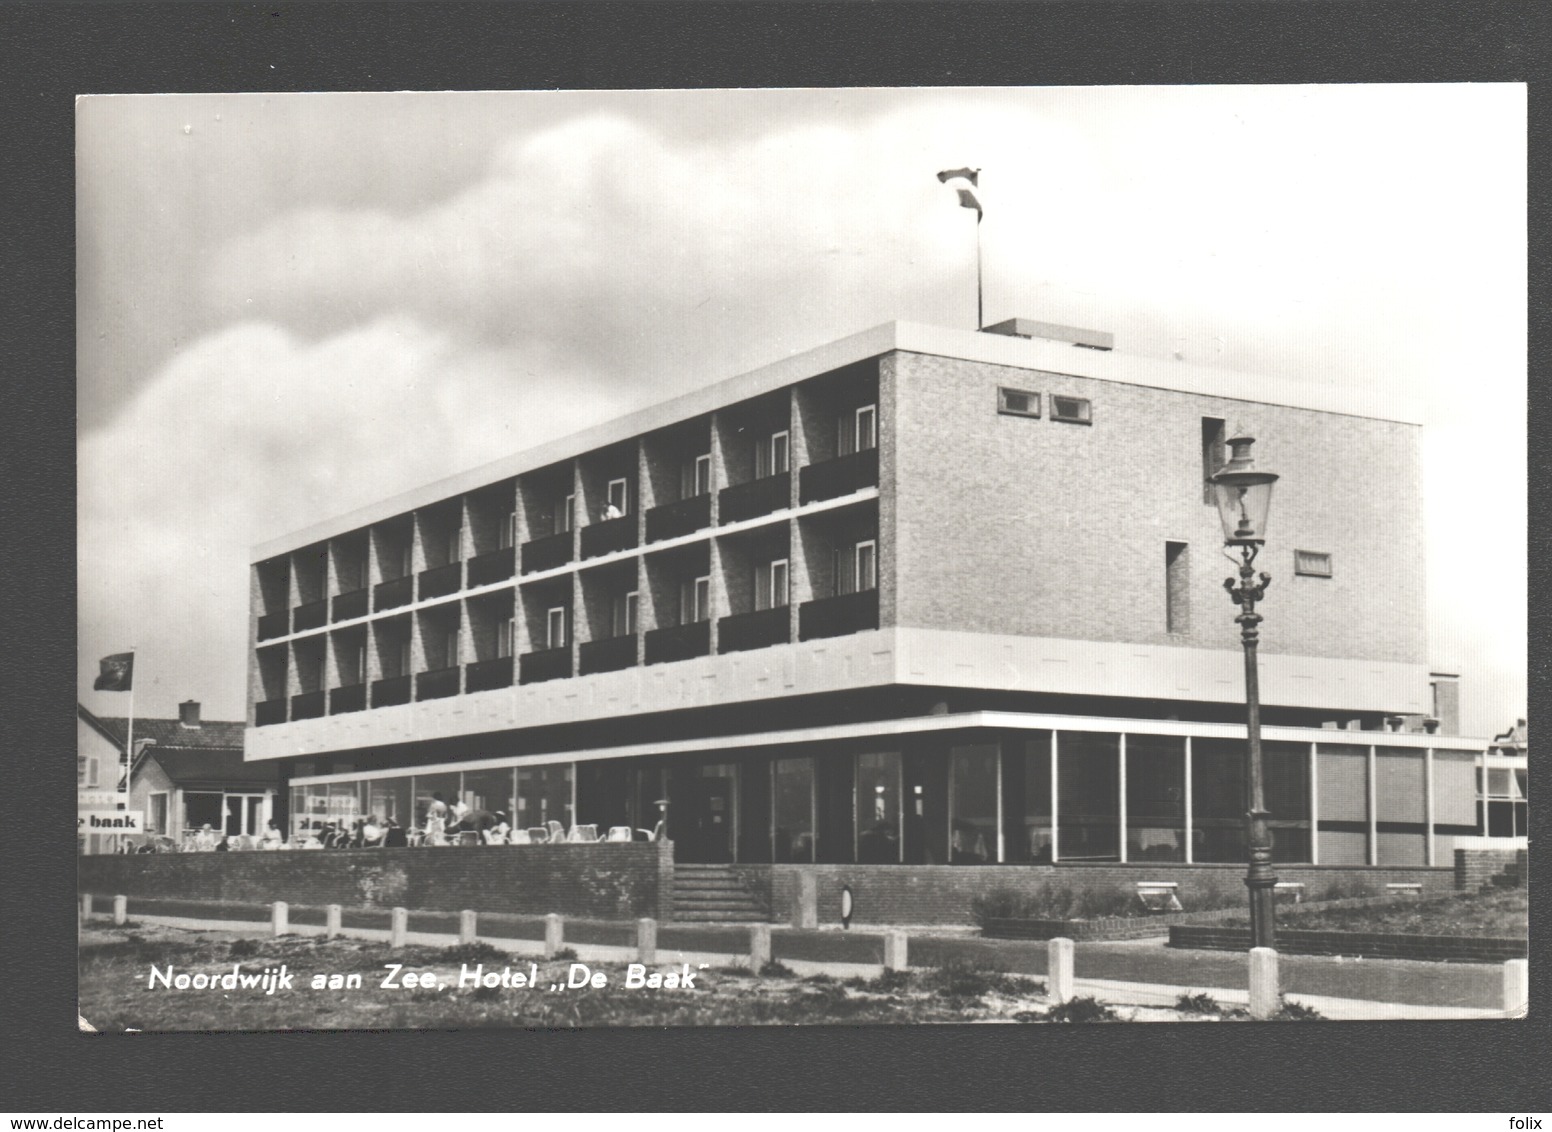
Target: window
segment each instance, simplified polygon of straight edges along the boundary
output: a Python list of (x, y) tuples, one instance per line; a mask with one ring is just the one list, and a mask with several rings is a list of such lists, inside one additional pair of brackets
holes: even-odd
[(1058, 737), (1058, 825), (1059, 853), (1062, 860), (1119, 861), (1119, 814), (1120, 810), (1119, 735), (1098, 733), (1064, 732)]
[(563, 607), (553, 607), (547, 611), (546, 634), (546, 647), (550, 649), (564, 648), (568, 645), (567, 634), (567, 610)]
[(834, 582), (836, 595), (844, 595), (871, 590), (877, 588), (876, 551), (876, 542), (870, 539), (859, 542), (849, 551), (838, 547), (834, 553)]
[(399, 640), (397, 647), (398, 670), (396, 675), (408, 675), (411, 670), (411, 643), (407, 636)]
[(443, 662), (443, 667), (450, 668), (458, 665), (460, 653), (460, 636), (459, 627), (455, 625), (445, 632), (443, 644), (444, 649)]
[(857, 543), (855, 550), (855, 572), (856, 590), (861, 591), (874, 590), (877, 585), (876, 562), (876, 543), (870, 540)]
[(575, 494), (567, 494), (558, 504), (552, 516), (552, 534), (559, 534), (570, 532), (573, 528), (573, 522), (575, 502)]
[(901, 805), (901, 766), (898, 751), (857, 754), (855, 778), (855, 860), (859, 863), (898, 863), (901, 859), (902, 814)]
[(407, 576), (413, 572), (413, 547), (408, 541), (401, 546), (399, 558), (400, 576)]
[(681, 624), (689, 624), (707, 620), (709, 616), (709, 575), (686, 581), (681, 583), (680, 598)]
[(341, 672), (342, 684), (347, 686), (360, 684), (365, 681), (367, 670), (367, 652), (364, 638), (357, 643), (346, 646), (344, 661)]
[(1187, 543), (1166, 541), (1165, 549), (1166, 631), (1172, 634), (1184, 634), (1190, 629), (1189, 547)]
[(1295, 550), (1295, 571), (1297, 575), (1328, 578), (1332, 577), (1331, 555), (1327, 553), (1302, 550)]
[(1041, 416), (1041, 402), (1039, 393), (1000, 387), (998, 391), (998, 410), (999, 414), (1036, 418)]
[(783, 607), (788, 604), (788, 560), (778, 559), (756, 568), (755, 609), (760, 610)]
[(461, 528), (455, 527), (448, 533), (446, 545), (446, 560), (448, 564), (459, 562), (461, 558)]
[(497, 658), (503, 658), (511, 657), (515, 650), (515, 618), (509, 616), (499, 623), (497, 639)]
[(1364, 865), (1369, 864), (1368, 748), (1322, 744), (1318, 749), (1317, 766), (1319, 827), (1317, 832), (1320, 864), (1325, 865)]
[(618, 511), (619, 515), (624, 516), (630, 514), (629, 505), (628, 482), (625, 478), (610, 480), (607, 489), (607, 502), (609, 507)]
[(1072, 423), (1091, 424), (1091, 404), (1088, 399), (1051, 394), (1051, 420)]
[(507, 549), (512, 547), (516, 544), (517, 522), (517, 513), (514, 511), (509, 513), (499, 532), (498, 539), (498, 549)]
[(1127, 739), (1126, 768), (1127, 859), (1136, 862), (1171, 861), (1185, 861), (1185, 827), (1184, 814), (1185, 784), (1184, 740), (1177, 737), (1129, 735)]
[(772, 801), (774, 834), (774, 858), (777, 863), (813, 862), (815, 858), (815, 786), (814, 763), (812, 758), (776, 759), (772, 764), (773, 781)]
[(838, 456), (844, 456), (875, 448), (877, 444), (876, 405), (870, 404), (859, 407), (851, 414), (842, 416), (837, 425), (838, 447)]
[(627, 593), (616, 595), (612, 602), (611, 613), (611, 628), (613, 637), (634, 635), (637, 629), (638, 592), (632, 591)]
[(708, 454), (697, 457), (682, 469), (681, 482), (681, 498), (687, 499), (707, 494), (711, 491), (711, 456)]
[(99, 761), (95, 758), (84, 756), (78, 756), (78, 786), (83, 787), (94, 788), (99, 785)]
[(1201, 420), (1201, 457), (1204, 503), (1215, 504), (1215, 496), (1211, 477), (1225, 465), (1226, 423), (1224, 419), (1204, 416)]
[(755, 476), (756, 480), (789, 472), (789, 433), (784, 430), (775, 433), (757, 446)]
[(994, 864), (998, 862), (998, 820), (1000, 761), (1000, 748), (996, 743), (951, 747), (949, 794), (950, 829), (949, 860), (951, 864)]
[(170, 832), (168, 828), (168, 795), (164, 793), (151, 793), (150, 798), (150, 812), (148, 816), (148, 832), (157, 835), (166, 835)]

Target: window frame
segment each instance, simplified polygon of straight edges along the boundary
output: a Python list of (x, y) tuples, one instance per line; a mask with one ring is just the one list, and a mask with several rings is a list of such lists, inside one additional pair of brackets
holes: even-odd
[[(790, 430), (784, 429), (772, 433), (767, 442), (768, 476), (780, 475), (790, 472), (791, 451), (790, 446)], [(778, 441), (780, 442), (781, 461), (777, 462)]]
[[(169, 791), (156, 791), (148, 793), (147, 814), (148, 833), (159, 836), (170, 836), (171, 797)], [(157, 822), (157, 808), (158, 800), (161, 804), (161, 820)]]
[(636, 635), (638, 623), (639, 605), (639, 591), (633, 590), (618, 595), (610, 602), (610, 626), (612, 639)]
[(694, 498), (704, 495), (710, 494), (712, 473), (711, 458), (710, 452), (696, 457), (692, 463), (691, 484), (693, 491), (689, 498)]
[[(859, 593), (878, 589), (878, 561), (877, 538), (861, 540), (854, 544), (853, 553), (853, 593)], [(871, 584), (864, 586), (862, 565), (864, 550), (868, 551), (871, 576)]]
[[(1331, 553), (1306, 550), (1295, 548), (1294, 553), (1294, 572), (1296, 576), (1331, 579), (1334, 575), (1334, 567)], [(1324, 571), (1308, 568), (1307, 559), (1323, 560), (1324, 566)]]
[(516, 619), (515, 615), (509, 615), (498, 623), (497, 630), (496, 655), (497, 659), (511, 658), (515, 653), (516, 635)]
[[(566, 606), (547, 607), (546, 614), (546, 649), (551, 650), (569, 647), (568, 616), (569, 612)], [(559, 624), (557, 629), (557, 614)]]
[[(877, 448), (878, 440), (877, 403), (873, 402), (857, 407), (854, 414), (855, 428), (853, 452), (856, 453)], [(866, 446), (862, 443), (864, 434), (863, 423), (865, 417), (869, 422), (867, 431), (869, 442)]]
[(565, 495), (556, 509), (552, 517), (551, 528), (551, 535), (557, 535), (569, 533), (574, 529), (575, 513), (575, 492)]
[[(1091, 426), (1093, 422), (1092, 415), (1092, 399), (1052, 392), (1050, 396), (1050, 418), (1053, 422), (1079, 424)], [(1077, 415), (1072, 412), (1063, 410), (1061, 405), (1064, 401), (1075, 406), (1081, 406), (1081, 415)]]
[[(1041, 419), (1042, 396), (1040, 392), (1000, 386), (997, 389), (997, 414), (1032, 419)], [(1008, 395), (1030, 399), (1032, 407), (1024, 409), (1017, 409), (1008, 404)]]
[[(606, 489), (606, 510), (609, 505), (618, 506), (622, 518), (631, 515), (629, 492), (629, 477), (609, 479)], [(620, 488), (618, 498), (616, 500), (616, 487)]]

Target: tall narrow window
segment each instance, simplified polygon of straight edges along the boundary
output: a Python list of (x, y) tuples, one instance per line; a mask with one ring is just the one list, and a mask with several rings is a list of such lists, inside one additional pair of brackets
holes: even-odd
[(461, 529), (455, 526), (448, 534), (446, 544), (446, 559), (449, 564), (459, 562), (461, 558)]
[(869, 404), (856, 409), (856, 435), (855, 446), (857, 451), (865, 451), (875, 448), (877, 443), (876, 414), (876, 406)]
[(709, 575), (686, 581), (681, 584), (681, 624), (689, 624), (709, 619)]
[(559, 534), (569, 532), (573, 529), (573, 522), (575, 498), (574, 494), (567, 494), (557, 505), (552, 518), (552, 534)]
[(690, 490), (687, 494), (691, 497), (707, 494), (711, 491), (711, 457), (708, 453), (697, 457), (694, 462), (691, 474)]
[(772, 435), (769, 442), (770, 457), (768, 474), (779, 475), (789, 471), (789, 435), (787, 431), (783, 430)]
[(876, 589), (877, 584), (876, 559), (876, 543), (870, 540), (857, 543), (855, 550), (856, 590), (865, 591)]
[(514, 511), (509, 513), (501, 527), (498, 540), (498, 546), (501, 550), (513, 547), (516, 543), (517, 515)]
[(617, 637), (635, 635), (637, 625), (638, 592), (633, 591), (615, 596), (612, 604), (611, 619), (612, 636)]
[(1201, 457), (1203, 488), (1203, 502), (1214, 503), (1215, 499), (1210, 478), (1225, 464), (1226, 420), (1204, 416), (1201, 420)]
[(787, 606), (788, 602), (788, 560), (778, 559), (766, 564), (758, 566), (755, 573), (755, 607), (757, 611)]
[(411, 643), (407, 636), (398, 641), (397, 654), (398, 670), (396, 675), (404, 676), (410, 674), (412, 659)]
[(607, 505), (609, 509), (616, 512), (621, 516), (629, 514), (628, 481), (622, 478), (609, 481), (607, 489)]
[(498, 624), (497, 649), (497, 658), (505, 658), (513, 656), (515, 645), (515, 618), (507, 617)]
[(351, 648), (349, 654), (349, 678), (348, 683), (353, 684), (365, 683), (367, 671), (367, 652), (364, 640)]
[(568, 643), (566, 630), (567, 612), (564, 607), (552, 607), (547, 612), (547, 648), (554, 649), (566, 647)]
[(1165, 547), (1166, 631), (1172, 634), (1188, 633), (1190, 626), (1189, 548), (1187, 543), (1167, 541)]
[(455, 667), (459, 663), (460, 639), (459, 627), (455, 626), (446, 632), (444, 639), (444, 660), (443, 667), (448, 668)]

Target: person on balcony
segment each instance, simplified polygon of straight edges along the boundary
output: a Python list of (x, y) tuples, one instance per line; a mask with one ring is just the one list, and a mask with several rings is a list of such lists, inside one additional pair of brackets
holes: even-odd
[(608, 521), (613, 519), (624, 518), (623, 513), (617, 504), (611, 499), (605, 507), (603, 514), (603, 521)]

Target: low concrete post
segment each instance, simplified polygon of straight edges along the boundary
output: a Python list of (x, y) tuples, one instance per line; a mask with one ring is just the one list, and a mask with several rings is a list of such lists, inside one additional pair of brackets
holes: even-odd
[(394, 907), (391, 911), (390, 948), (396, 950), (406, 947), (407, 936), (408, 916), (407, 909), (400, 907)]
[(548, 959), (552, 958), (562, 949), (564, 942), (564, 918), (557, 914), (548, 914), (545, 919), (544, 957)]
[(459, 933), (459, 944), (473, 944), (477, 937), (477, 919), (476, 912), (472, 910), (464, 910), (460, 912)]
[(124, 925), (127, 921), (127, 897), (123, 895), (115, 895), (113, 902), (113, 923), (118, 926)]
[(1278, 971), (1278, 954), (1273, 948), (1255, 947), (1249, 951), (1249, 1011), (1252, 1018), (1260, 1020), (1268, 1019), (1277, 1014), (1281, 1007)]
[(288, 933), (288, 903), (281, 901), (277, 901), (272, 904), (272, 933), (276, 938)]
[(908, 938), (904, 931), (891, 929), (884, 932), (884, 966), (887, 971), (905, 971), (908, 965)]
[(749, 963), (751, 971), (757, 974), (771, 961), (771, 930), (769, 924), (754, 924), (750, 928)]
[(1074, 941), (1063, 936), (1048, 940), (1047, 972), (1048, 996), (1051, 1002), (1058, 1005), (1066, 1003), (1074, 997), (1075, 990), (1074, 977)]
[(341, 934), (342, 924), (342, 907), (337, 904), (329, 904), (326, 910), (326, 938), (331, 939), (337, 938)]
[(636, 936), (637, 940), (638, 962), (645, 964), (656, 963), (657, 937), (657, 921), (652, 918), (640, 918), (637, 922), (637, 929)]
[(815, 930), (818, 926), (817, 876), (812, 871), (802, 870), (797, 875), (798, 884), (792, 908), (791, 923), (794, 928)]
[(93, 914), (93, 897), (89, 894), (82, 894), (80, 897), (80, 917), (83, 922), (90, 920)]
[(1516, 1014), (1525, 1012), (1528, 1008), (1529, 989), (1528, 984), (1528, 959), (1513, 959), (1505, 962), (1503, 972), (1503, 1008), (1506, 1014)]

